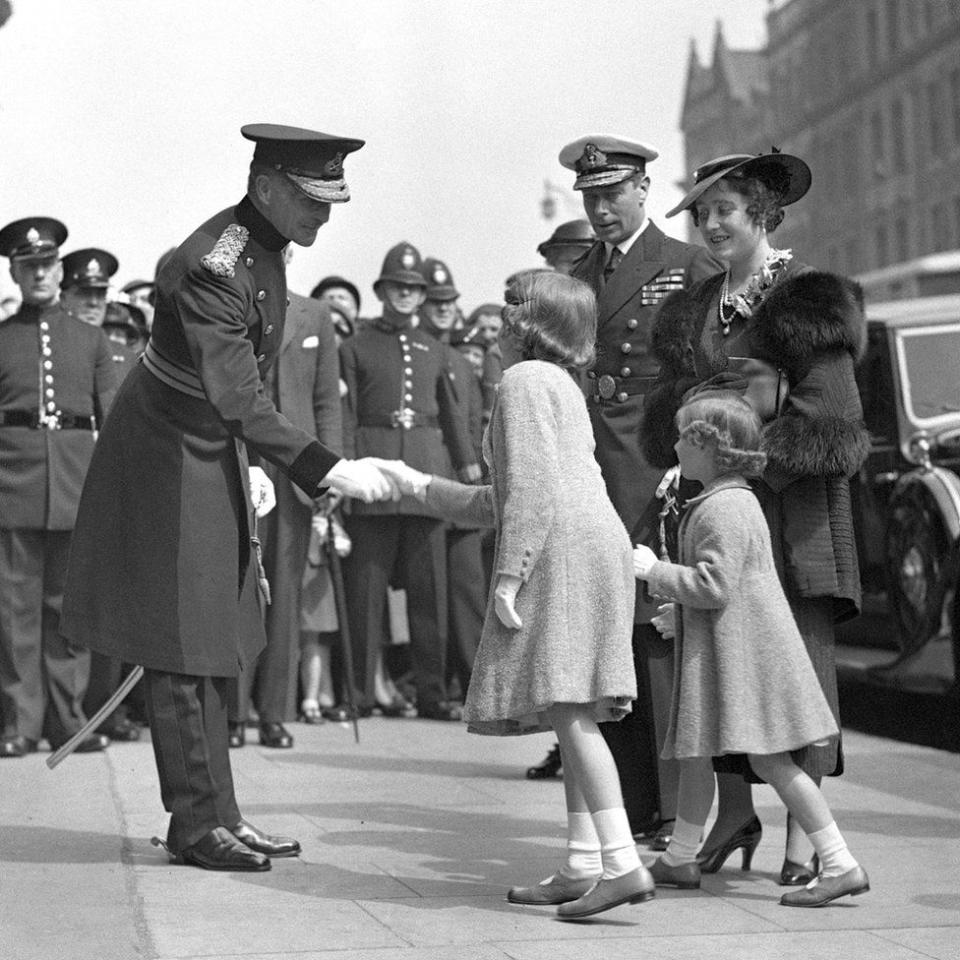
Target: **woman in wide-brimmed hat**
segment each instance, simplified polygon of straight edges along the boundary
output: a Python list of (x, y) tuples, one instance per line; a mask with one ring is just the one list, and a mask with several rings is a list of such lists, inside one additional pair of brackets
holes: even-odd
[[(851, 280), (804, 266), (786, 249), (774, 248), (769, 239), (784, 218), (784, 207), (804, 197), (811, 184), (811, 173), (803, 159), (774, 150), (758, 156), (739, 154), (717, 158), (695, 170), (693, 188), (667, 216), (688, 210), (708, 247), (728, 268), (669, 298), (663, 305), (652, 333), (652, 347), (661, 363), (661, 382), (648, 400), (643, 432), (648, 459), (665, 467), (674, 464), (674, 414), (685, 392), (707, 381), (739, 387), (763, 420), (763, 448), (769, 464), (755, 488), (770, 526), (778, 570), (793, 612), (834, 715), (838, 717), (833, 625), (858, 614), (860, 592), (848, 479), (860, 468), (869, 445), (853, 371), (866, 337), (860, 290)], [(697, 859), (703, 872), (717, 871), (734, 850), (742, 850), (742, 866), (747, 868), (762, 831), (752, 804), (750, 781), (758, 782), (743, 756), (716, 759), (720, 788), (719, 816)], [(806, 883), (818, 874), (802, 832), (791, 824), (781, 878), (783, 884)], [(842, 743), (837, 739), (796, 752), (795, 760), (814, 779), (843, 772)]]

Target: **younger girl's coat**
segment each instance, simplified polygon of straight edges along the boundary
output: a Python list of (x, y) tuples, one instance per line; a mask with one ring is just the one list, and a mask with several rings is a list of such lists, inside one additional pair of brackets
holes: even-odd
[(742, 478), (729, 478), (689, 502), (689, 510), (680, 527), (680, 563), (655, 562), (647, 578), (650, 592), (664, 601), (679, 603), (675, 647), (675, 672), (670, 723), (663, 752), (665, 758), (703, 757), (734, 753), (768, 754), (792, 750), (838, 734), (837, 726), (813, 668), (775, 570), (767, 525), (756, 497)]

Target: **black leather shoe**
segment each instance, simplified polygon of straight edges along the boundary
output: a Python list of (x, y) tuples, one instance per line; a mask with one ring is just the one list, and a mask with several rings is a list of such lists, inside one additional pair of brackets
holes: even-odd
[(288, 857), (298, 855), (301, 851), (301, 845), (297, 840), (286, 837), (268, 835), (262, 832), (246, 821), (242, 820), (232, 831), (233, 835), (251, 850), (269, 857)]
[(398, 694), (388, 704), (378, 704), (377, 708), (382, 716), (388, 717), (411, 718), (417, 717), (418, 713), (416, 707), (402, 696)]
[(294, 740), (292, 736), (280, 722), (261, 722), (259, 725), (259, 741), (262, 746), (273, 748), (292, 748)]
[(139, 726), (127, 718), (118, 718), (102, 726), (98, 732), (104, 734), (111, 740), (121, 742), (134, 742), (140, 740), (141, 732)]
[(83, 739), (74, 749), (74, 753), (86, 753), (99, 752), (105, 750), (110, 742), (109, 738), (104, 734), (94, 733)]
[(814, 883), (783, 895), (780, 900), (781, 905), (796, 907), (821, 907), (843, 896), (857, 896), (870, 890), (869, 878), (863, 868), (858, 865), (840, 876), (825, 877), (821, 875)]
[(783, 886), (802, 886), (807, 884), (819, 875), (819, 856), (815, 854), (809, 862), (802, 864), (785, 858), (781, 870), (779, 883)]
[(456, 705), (444, 704), (436, 704), (436, 705), (419, 708), (416, 715), (420, 718), (442, 721), (461, 721), (463, 718), (462, 708)]
[(16, 735), (17, 736), (4, 737), (0, 742), (0, 758), (19, 758), (36, 751), (37, 747), (37, 742), (24, 736)]
[(538, 765), (529, 767), (526, 771), (526, 778), (532, 780), (547, 779), (555, 777), (561, 772), (562, 766), (559, 744), (555, 744), (548, 752), (544, 760)]
[(236, 871), (265, 871), (271, 868), (269, 859), (261, 853), (255, 851), (240, 841), (231, 831), (224, 827), (216, 827), (194, 844), (184, 850), (174, 859), (175, 863), (194, 865), (209, 870)]
[(245, 723), (229, 723), (228, 743), (230, 748), (234, 749), (243, 747), (245, 743)]
[(741, 849), (741, 869), (747, 872), (750, 868), (753, 854), (762, 837), (762, 825), (755, 815), (729, 837), (719, 842), (716, 846), (709, 848), (703, 847), (696, 857), (702, 873), (710, 874), (718, 872), (729, 857), (737, 849)]

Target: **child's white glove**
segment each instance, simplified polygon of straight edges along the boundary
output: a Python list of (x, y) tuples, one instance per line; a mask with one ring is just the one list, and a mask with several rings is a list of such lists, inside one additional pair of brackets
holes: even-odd
[(657, 562), (658, 558), (651, 548), (643, 544), (639, 544), (634, 547), (633, 556), (633, 564), (635, 576), (639, 579), (645, 579), (653, 564)]
[(665, 639), (674, 639), (676, 635), (676, 608), (673, 602), (663, 604), (658, 607), (657, 615), (652, 618), (651, 622), (660, 635)]

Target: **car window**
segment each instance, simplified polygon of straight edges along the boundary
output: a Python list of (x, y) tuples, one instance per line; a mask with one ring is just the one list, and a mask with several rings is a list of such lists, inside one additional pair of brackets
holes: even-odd
[(906, 328), (900, 331), (898, 343), (901, 367), (904, 378), (904, 400), (907, 414), (915, 421), (928, 421), (960, 412), (960, 324), (948, 326)]

